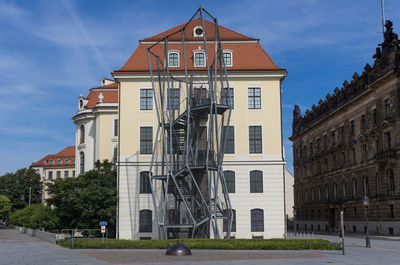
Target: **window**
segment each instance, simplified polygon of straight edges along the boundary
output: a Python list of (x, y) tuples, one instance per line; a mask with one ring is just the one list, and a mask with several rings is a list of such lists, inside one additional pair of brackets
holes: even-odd
[(85, 165), (85, 157), (84, 152), (80, 152), (80, 174), (84, 173)]
[(248, 108), (251, 109), (261, 109), (261, 88), (248, 88)]
[(375, 179), (375, 184), (376, 194), (379, 195), (380, 193), (380, 185), (379, 176), (377, 173)]
[(363, 144), (363, 155), (365, 160), (367, 160), (368, 156), (367, 145), (365, 144)]
[(357, 180), (355, 179), (354, 178), (352, 183), (353, 187), (353, 197), (356, 197), (357, 195)]
[(50, 171), (48, 173), (48, 179), (52, 179), (53, 177), (53, 173), (54, 172)]
[(369, 195), (369, 186), (368, 177), (366, 176), (364, 176), (363, 181), (363, 185), (364, 195)]
[(362, 115), (361, 118), (361, 129), (364, 130), (365, 130), (366, 126), (366, 124), (365, 115)]
[(333, 145), (336, 144), (336, 138), (335, 131), (334, 129), (331, 133), (332, 139), (332, 143)]
[(223, 52), (223, 57), (224, 63), (226, 67), (231, 67), (232, 65), (232, 52)]
[(147, 171), (142, 171), (144, 172), (140, 172), (140, 193), (143, 194), (147, 194), (151, 193), (151, 189), (149, 176), (149, 172)]
[(51, 160), (49, 161), (50, 165), (54, 165), (54, 160)]
[(152, 152), (152, 141), (153, 135), (152, 127), (140, 127), (140, 154), (151, 154)]
[(66, 158), (65, 163), (67, 166), (70, 162), (70, 160), (68, 159), (67, 160)]
[(312, 188), (311, 191), (311, 201), (314, 201), (315, 200), (314, 193), (314, 188)]
[(322, 187), (318, 186), (318, 200), (321, 200), (321, 188)]
[(224, 171), (224, 175), (228, 192), (229, 193), (235, 193), (235, 172), (233, 171)]
[(392, 203), (390, 206), (389, 204), (390, 212), (390, 218), (394, 218), (394, 206)]
[(179, 53), (177, 52), (170, 52), (169, 54), (169, 58), (168, 65), (172, 67), (179, 67)]
[(264, 213), (262, 209), (252, 209), (251, 212), (251, 232), (263, 232), (264, 230)]
[(83, 144), (85, 141), (85, 127), (86, 126), (82, 125), (80, 127), (80, 144)]
[[(233, 212), (233, 218), (232, 223), (231, 232), (236, 232), (236, 212), (233, 208), (232, 210)], [(228, 231), (229, 219), (223, 219), (223, 232), (227, 232)], [(226, 210), (224, 211), (228, 211), (230, 210)]]
[(152, 211), (150, 210), (142, 210), (140, 211), (139, 222), (139, 232), (152, 232)]
[(223, 129), (226, 134), (225, 136), (226, 138), (224, 148), (224, 153), (227, 154), (234, 154), (235, 152), (235, 143), (234, 126), (224, 126)]
[(377, 110), (375, 107), (373, 110), (373, 120), (375, 126), (377, 123)]
[(355, 136), (355, 131), (354, 120), (352, 120), (351, 122), (350, 120), (351, 131), (351, 135), (354, 136)]
[(70, 171), (66, 170), (64, 172), (64, 178), (69, 178), (69, 172)]
[(140, 110), (151, 110), (153, 109), (152, 102), (153, 93), (152, 89), (140, 89)]
[(316, 146), (317, 144), (317, 152), (320, 152), (320, 140), (318, 137), (317, 142)]
[(179, 110), (180, 102), (180, 89), (178, 88), (168, 88), (167, 106), (168, 110)]
[(390, 101), (391, 100), (387, 99), (383, 102), (385, 102), (385, 112), (386, 116), (389, 116), (390, 114)]
[(73, 170), (72, 173), (72, 177), (75, 177), (75, 170)]
[(234, 89), (232, 88), (222, 88), (221, 93), (221, 104), (229, 105), (230, 107), (234, 108)]
[(194, 55), (195, 62), (194, 66), (197, 67), (204, 67), (205, 65), (205, 53), (203, 52), (196, 52)]
[(263, 175), (262, 171), (256, 170), (252, 170), (254, 171), (250, 171), (250, 192), (253, 193), (262, 193), (263, 191)]
[(262, 153), (262, 127), (260, 126), (249, 126), (249, 153)]
[(61, 177), (61, 171), (56, 171), (56, 177), (59, 178)]
[(387, 148), (390, 149), (392, 148), (391, 143), (391, 136), (390, 132), (386, 133), (385, 134), (387, 142)]
[(334, 198), (337, 198), (337, 184), (335, 183), (334, 182), (333, 187)]
[(392, 169), (390, 169), (388, 170), (389, 180), (389, 190), (391, 191), (395, 191), (395, 185), (394, 178), (394, 174)]
[(325, 186), (325, 191), (326, 195), (325, 196), (327, 200), (329, 197), (329, 187), (326, 183)]
[(353, 164), (354, 163), (356, 163), (356, 155), (355, 148), (352, 148)]
[(118, 151), (117, 147), (114, 147), (114, 153), (113, 158), (114, 170), (118, 169), (117, 168), (118, 158)]
[(327, 135), (325, 135), (323, 136), (324, 144), (324, 148), (327, 148)]
[(115, 137), (118, 136), (118, 119), (115, 119), (114, 122), (114, 135)]
[(343, 198), (346, 198), (346, 196), (347, 184), (344, 180), (343, 185)]
[(340, 135), (341, 139), (339, 140), (344, 141), (344, 126), (340, 126), (340, 131), (341, 137)]
[(62, 164), (62, 160), (60, 159), (57, 160), (57, 165), (61, 165)]

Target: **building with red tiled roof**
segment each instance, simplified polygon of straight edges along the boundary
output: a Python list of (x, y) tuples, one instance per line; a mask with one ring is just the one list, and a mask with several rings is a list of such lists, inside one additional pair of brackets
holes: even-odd
[[(222, 26), (218, 26), (222, 48), (223, 58), (229, 80), (229, 87), (217, 87), (219, 101), (222, 97), (222, 89), (231, 90), (232, 96), (232, 111), (229, 138), (229, 151), (225, 151), (223, 170), (229, 178), (229, 195), (234, 213), (234, 222), (231, 235), (237, 238), (273, 238), (283, 237), (285, 232), (284, 173), (285, 165), (282, 140), (281, 101), (281, 84), (287, 74), (286, 70), (276, 65), (259, 43), (259, 39), (246, 36)], [(210, 82), (207, 78), (207, 60), (211, 66), (214, 61), (216, 26), (213, 22), (205, 20), (203, 25), (201, 19), (194, 19), (188, 23), (172, 28), (154, 36), (140, 40), (139, 45), (123, 66), (112, 74), (118, 85), (118, 117), (119, 123), (118, 146), (118, 181), (119, 185), (118, 224), (118, 237), (122, 239), (153, 239), (166, 236), (160, 233), (149, 183), (148, 173), (152, 159), (153, 143), (162, 141), (156, 106), (161, 103), (154, 100), (154, 93), (162, 93), (154, 89), (150, 73), (150, 64), (155, 82), (162, 77), (165, 63), (168, 62), (168, 74), (174, 77), (173, 84), (165, 83), (165, 98), (169, 98), (170, 92), (179, 106), (177, 112), (182, 112), (188, 107), (181, 102), (186, 102), (185, 66), (193, 88), (209, 91)], [(183, 225), (188, 221), (190, 216), (181, 216), (176, 221)], [(220, 232), (226, 236), (226, 229), (221, 222)], [(161, 75), (157, 76), (157, 68), (161, 69)], [(172, 231), (167, 231), (167, 236), (173, 235)], [(152, 175), (158, 168), (154, 165)], [(202, 38), (205, 33), (206, 41)], [(170, 217), (170, 210), (166, 218)]]
[(94, 168), (94, 163), (98, 160), (102, 161), (106, 159), (113, 162), (116, 157), (118, 126), (118, 84), (112, 80), (104, 78), (101, 82), (101, 86), (90, 89), (87, 97), (80, 96), (78, 99), (78, 110), (72, 119), (76, 126), (76, 141), (75, 145), (76, 167), (76, 172), (80, 174)]
[(30, 168), (34, 169), (38, 173), (40, 174), (42, 183), (45, 183), (42, 201), (48, 198), (46, 190), (46, 183), (55, 179), (61, 178), (66, 179), (64, 178), (75, 177), (75, 146), (69, 146), (57, 153), (53, 154), (47, 155), (38, 161), (31, 164)]

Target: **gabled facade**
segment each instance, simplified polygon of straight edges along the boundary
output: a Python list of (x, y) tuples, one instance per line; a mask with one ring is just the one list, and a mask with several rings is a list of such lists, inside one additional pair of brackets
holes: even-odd
[(41, 180), (44, 184), (42, 192), (42, 202), (43, 204), (48, 197), (46, 186), (47, 188), (47, 183), (55, 179), (61, 178), (65, 179), (71, 177), (76, 177), (75, 164), (75, 146), (71, 146), (67, 147), (58, 153), (46, 156), (31, 165), (30, 168), (34, 169), (41, 176)]
[(78, 99), (78, 110), (76, 114), (72, 119), (76, 126), (76, 171), (78, 175), (94, 168), (94, 163), (98, 160), (102, 161), (106, 159), (115, 163), (117, 154), (118, 120), (118, 84), (111, 80), (103, 79), (100, 87), (92, 88), (86, 98), (81, 95)]
[[(223, 27), (219, 26), (225, 62), (233, 95), (230, 137), (224, 159), (224, 174), (230, 178), (227, 182), (230, 198), (235, 215), (231, 236), (238, 238), (270, 238), (283, 237), (285, 232), (284, 191), (284, 161), (282, 141), (281, 100), (281, 83), (286, 75), (286, 70), (277, 67), (261, 46), (258, 39), (248, 37)], [(119, 127), (118, 142), (119, 146), (118, 187), (119, 196), (118, 215), (118, 234), (120, 239), (154, 239), (159, 238), (157, 223), (155, 219), (152, 197), (146, 177), (152, 156), (152, 145), (156, 139), (157, 120), (146, 53), (146, 49), (153, 45), (163, 54), (162, 46), (157, 43), (162, 37), (179, 29), (182, 25), (152, 37), (140, 41), (138, 47), (122, 68), (112, 73), (119, 86)], [(204, 29), (199, 18), (188, 23), (185, 31), (187, 67), (189, 74), (193, 74), (194, 83), (205, 84), (205, 49), (202, 36), (206, 33), (208, 50), (214, 50), (215, 24), (205, 20)], [(183, 73), (185, 64), (182, 47), (182, 37), (172, 36), (168, 40), (168, 59), (170, 68), (177, 74)], [(185, 96), (181, 82), (177, 82), (175, 96), (177, 103)], [(209, 62), (213, 59), (212, 51), (209, 55)]]

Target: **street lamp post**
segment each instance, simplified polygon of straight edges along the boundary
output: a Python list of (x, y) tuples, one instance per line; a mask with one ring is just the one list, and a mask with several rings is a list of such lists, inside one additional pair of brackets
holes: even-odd
[(366, 194), (363, 199), (363, 204), (365, 209), (366, 225), (366, 248), (371, 248), (370, 239), (369, 231), (368, 226), (368, 211), (369, 203), (369, 199)]

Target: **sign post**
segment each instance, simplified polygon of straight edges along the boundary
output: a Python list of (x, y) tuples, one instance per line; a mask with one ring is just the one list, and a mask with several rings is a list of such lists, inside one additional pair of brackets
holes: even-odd
[(101, 228), (102, 240), (103, 244), (104, 242), (104, 235), (106, 232), (106, 227), (108, 224), (108, 222), (106, 221), (100, 221), (99, 224)]
[(340, 213), (340, 218), (341, 222), (340, 227), (341, 242), (342, 248), (342, 254), (345, 255), (344, 238), (344, 213), (342, 210)]

